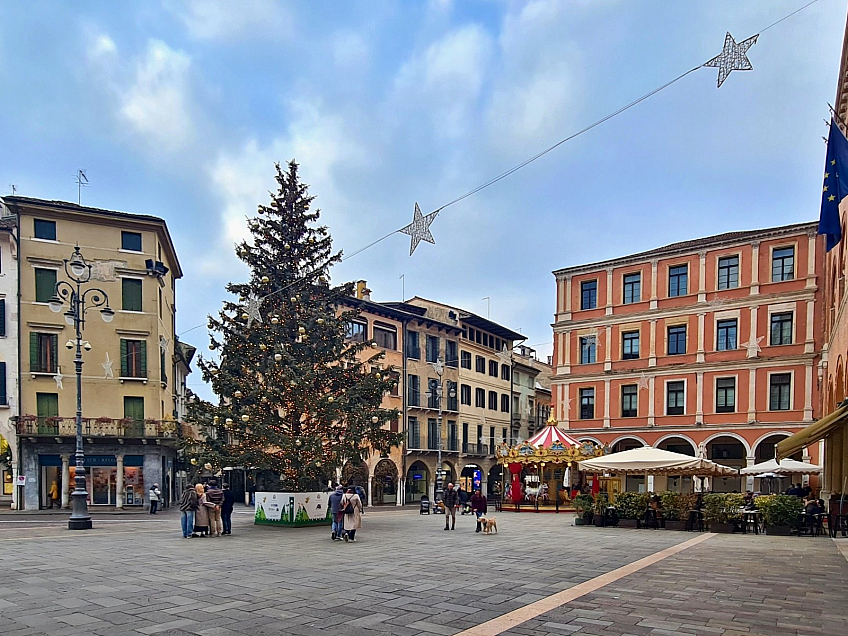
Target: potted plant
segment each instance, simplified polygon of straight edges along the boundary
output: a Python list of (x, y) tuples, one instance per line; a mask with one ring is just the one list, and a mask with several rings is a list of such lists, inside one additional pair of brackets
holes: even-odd
[(684, 529), (683, 508), (684, 497), (679, 493), (671, 491), (667, 491), (659, 494), (662, 504), (663, 527), (670, 530), (680, 530)]
[(577, 514), (575, 517), (575, 525), (588, 525), (592, 523), (593, 517), (593, 510), (594, 500), (592, 496), (588, 494), (579, 494), (574, 500), (574, 504)]
[(638, 521), (644, 514), (647, 504), (648, 499), (646, 493), (625, 492), (617, 494), (616, 501), (616, 508), (620, 519), (619, 524), (622, 527), (627, 527), (634, 528), (638, 527)]
[(596, 527), (602, 527), (604, 524), (604, 518), (606, 511), (606, 509), (609, 505), (609, 499), (607, 493), (603, 492), (599, 492), (594, 498), (593, 507), (593, 522)]
[(704, 519), (709, 525), (710, 532), (723, 533), (733, 533), (734, 525), (740, 523), (742, 518), (741, 511), (745, 503), (743, 494), (737, 493), (713, 493), (703, 496), (703, 509)]
[(756, 506), (763, 516), (763, 520), (766, 528), (767, 534), (777, 536), (789, 536), (793, 527), (797, 525), (799, 517), (803, 511), (803, 502), (797, 496), (777, 494), (757, 497), (755, 501)]

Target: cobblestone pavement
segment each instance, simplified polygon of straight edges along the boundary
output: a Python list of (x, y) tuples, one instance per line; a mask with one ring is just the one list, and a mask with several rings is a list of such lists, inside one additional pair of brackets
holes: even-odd
[(848, 635), (848, 562), (830, 538), (786, 538), (746, 535), (717, 535), (507, 630), (489, 621), (697, 536), (683, 532), (572, 527), (571, 515), (499, 513), (499, 536), (476, 535), (471, 517), (459, 517), (456, 531), (444, 532), (442, 517), (419, 516), (415, 510), (376, 509), (366, 512), (363, 529), (353, 545), (330, 541), (328, 528), (285, 529), (253, 526), (250, 510), (236, 511), (232, 537), (183, 540), (174, 510), (153, 517), (97, 518), (92, 532), (69, 532), (63, 519), (26, 520), (13, 516), (0, 519), (0, 634), (8, 636), (93, 634), (107, 636), (161, 634), (166, 636), (295, 635), (453, 635), (476, 627), (492, 634), (557, 634), (775, 636), (794, 634)]

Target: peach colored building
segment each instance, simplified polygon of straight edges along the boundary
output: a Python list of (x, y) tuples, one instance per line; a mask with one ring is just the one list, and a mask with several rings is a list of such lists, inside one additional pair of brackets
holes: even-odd
[[(611, 446), (614, 452), (646, 444), (692, 455), (702, 453), (717, 462), (739, 468), (775, 457), (773, 444), (804, 428), (819, 415), (818, 365), (822, 328), (822, 303), (819, 276), (825, 256), (813, 222), (782, 227), (731, 233), (673, 244), (662, 248), (594, 264), (575, 266), (555, 271), (557, 288), (552, 387), (553, 410), (559, 424), (580, 440), (587, 439)], [(654, 490), (691, 488), (688, 478), (632, 478), (620, 487)], [(711, 487), (718, 492), (760, 488), (759, 480), (742, 477), (715, 480)], [(802, 456), (804, 460), (818, 462), (817, 446)]]

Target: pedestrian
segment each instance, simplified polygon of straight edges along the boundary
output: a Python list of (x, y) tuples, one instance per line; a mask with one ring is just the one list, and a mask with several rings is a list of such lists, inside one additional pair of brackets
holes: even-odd
[(216, 506), (208, 502), (206, 492), (203, 484), (198, 483), (195, 488), (198, 498), (198, 507), (195, 514), (194, 527), (194, 533), (202, 537), (209, 535), (209, 511)]
[(209, 509), (210, 536), (219, 537), (223, 534), (223, 528), (221, 512), (221, 506), (224, 500), (224, 491), (218, 487), (217, 479), (213, 479), (208, 482), (208, 489), (206, 493), (206, 498), (209, 503), (215, 506)]
[(158, 505), (161, 496), (161, 492), (159, 488), (158, 484), (154, 483), (149, 490), (150, 514), (157, 514)]
[(223, 483), (223, 500), (221, 506), (221, 517), (223, 528), (223, 535), (232, 535), (231, 518), (235, 500), (234, 493), (231, 491), (228, 483)]
[(461, 514), (464, 515), (468, 513), (467, 506), (469, 501), (469, 497), (467, 492), (460, 485), (457, 489), (457, 493), (460, 501)]
[(354, 488), (348, 488), (347, 493), (343, 495), (341, 502), (341, 510), (344, 517), (344, 533), (343, 538), (345, 542), (351, 541), (356, 542), (355, 535), (357, 530), (361, 528), (361, 521), (363, 509), (363, 505), (360, 497)]
[(61, 508), (60, 491), (57, 481), (53, 480), (51, 484), (49, 491), (50, 504), (50, 508)]
[(329, 497), (330, 510), (332, 517), (332, 526), (331, 539), (341, 541), (344, 535), (344, 519), (345, 515), (341, 509), (341, 501), (344, 495), (344, 490), (340, 483)]
[(477, 519), (475, 532), (479, 533), (482, 529), (480, 519), (483, 516), (487, 513), (487, 501), (486, 497), (482, 495), (480, 489), (474, 491), (474, 493), (471, 498), (471, 508)]
[(363, 506), (367, 504), (367, 497), (366, 493), (364, 489), (361, 485), (356, 485), (355, 490), (356, 494), (358, 495)]
[(182, 532), (184, 538), (191, 538), (193, 535), (195, 516), (199, 504), (197, 491), (193, 488), (187, 488), (183, 493), (180, 502), (180, 512)]
[[(455, 529), (456, 515), (456, 510), (460, 504), (458, 492), (454, 488), (453, 483), (449, 483), (445, 492), (443, 493), (442, 502), (444, 506), (445, 522), (445, 530), (451, 530)], [(449, 529), (449, 519), (450, 518), (451, 524)]]

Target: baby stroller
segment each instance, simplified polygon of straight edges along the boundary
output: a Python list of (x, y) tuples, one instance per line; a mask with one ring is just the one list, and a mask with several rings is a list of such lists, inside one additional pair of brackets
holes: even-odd
[(430, 501), (428, 495), (422, 495), (420, 502), (420, 507), (419, 514), (421, 515), (426, 514), (430, 515)]

